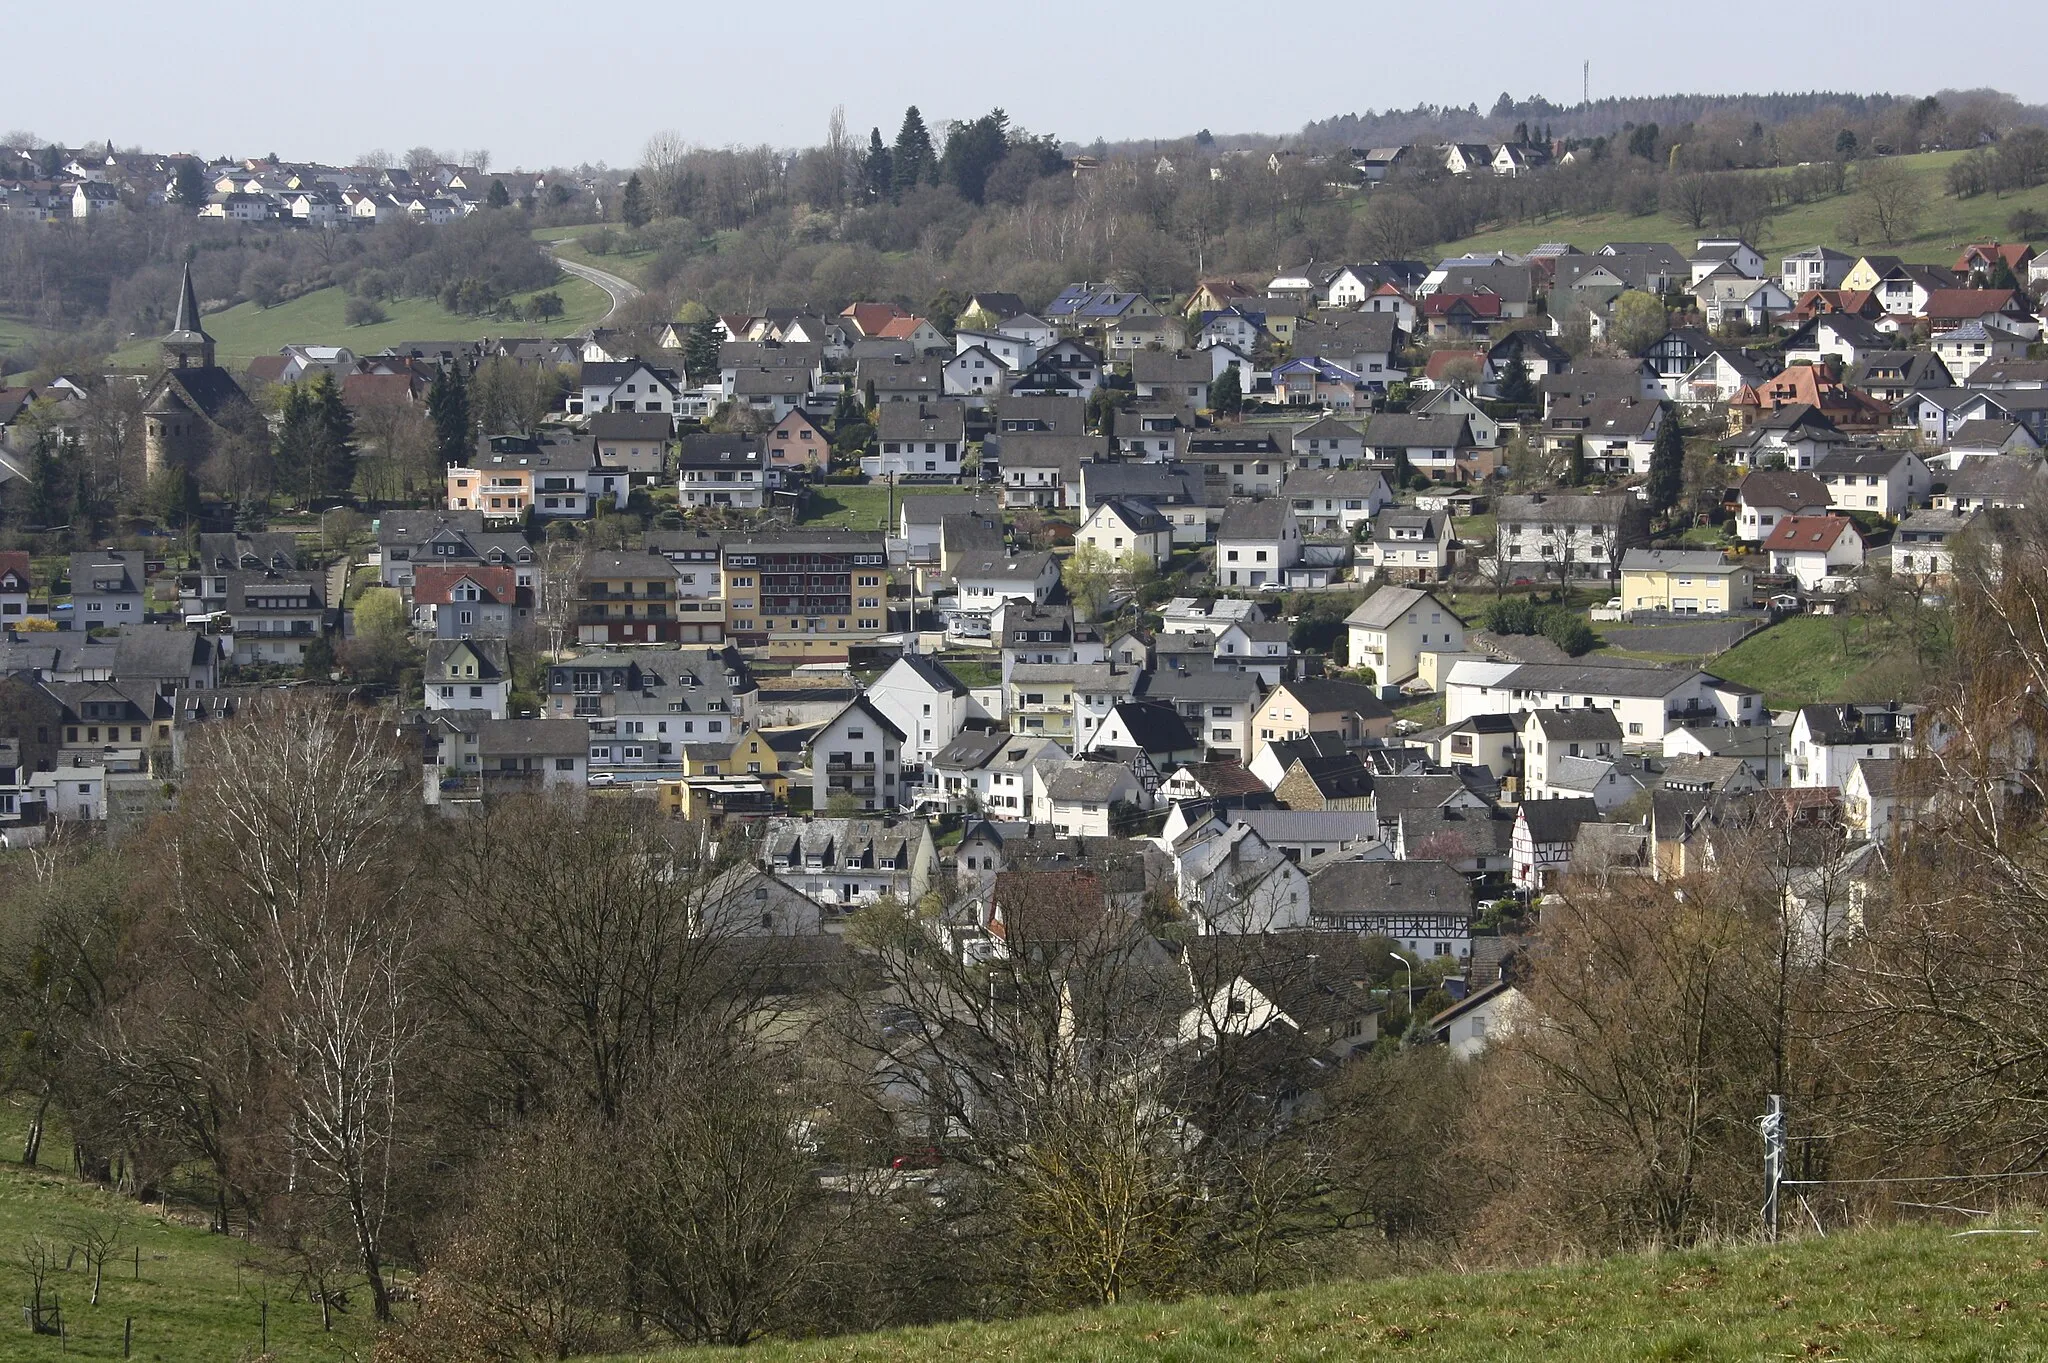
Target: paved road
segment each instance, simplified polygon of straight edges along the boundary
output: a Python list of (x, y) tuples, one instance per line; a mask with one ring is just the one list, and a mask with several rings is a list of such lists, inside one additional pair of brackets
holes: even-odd
[(551, 256), (564, 272), (597, 285), (607, 293), (611, 301), (611, 308), (598, 325), (610, 322), (621, 306), (628, 301), (641, 295), (642, 289), (616, 274), (579, 263), (565, 260), (551, 252)]

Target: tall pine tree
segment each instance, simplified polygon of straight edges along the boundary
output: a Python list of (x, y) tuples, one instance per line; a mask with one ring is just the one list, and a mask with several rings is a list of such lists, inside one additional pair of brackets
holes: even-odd
[(467, 386), (458, 367), (442, 370), (430, 387), (428, 397), (428, 415), (433, 428), (437, 455), (443, 466), (459, 464), (469, 459), (473, 436), (473, 423)]
[(1647, 491), (1650, 508), (1653, 514), (1665, 514), (1677, 506), (1683, 491), (1684, 467), (1684, 441), (1675, 414), (1667, 407), (1662, 425), (1652, 451), (1648, 474)]
[(892, 173), (894, 190), (899, 195), (904, 191), (936, 180), (937, 160), (932, 140), (918, 108), (914, 104), (907, 109), (892, 152)]
[(636, 229), (645, 225), (649, 218), (646, 194), (640, 178), (637, 172), (630, 176), (624, 187), (621, 203), (621, 220), (628, 226)]
[(331, 497), (344, 496), (352, 488), (356, 467), (356, 450), (352, 415), (342, 400), (340, 386), (331, 373), (323, 370), (313, 380), (310, 398), (324, 438), (324, 458), (319, 471), (319, 495)]
[(707, 319), (692, 326), (684, 337), (683, 357), (685, 372), (692, 382), (703, 383), (716, 376), (718, 369), (719, 347), (715, 323)]
[(864, 196), (870, 203), (890, 198), (894, 191), (892, 150), (882, 141), (878, 126), (871, 129), (870, 143), (862, 164)]

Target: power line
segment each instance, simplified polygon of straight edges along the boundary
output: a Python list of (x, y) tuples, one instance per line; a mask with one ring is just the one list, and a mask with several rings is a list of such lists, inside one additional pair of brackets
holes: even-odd
[(1779, 1179), (1781, 1186), (1826, 1186), (1872, 1184), (1941, 1183), (1948, 1182), (1980, 1182), (1989, 1180), (2034, 1177), (2048, 1177), (2048, 1170), (2032, 1170), (1963, 1175), (1875, 1177), (1835, 1179)]

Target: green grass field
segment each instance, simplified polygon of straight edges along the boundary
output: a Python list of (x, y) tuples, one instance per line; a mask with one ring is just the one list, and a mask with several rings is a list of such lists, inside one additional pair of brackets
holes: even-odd
[[(372, 326), (350, 326), (344, 319), (347, 297), (340, 288), (321, 289), (267, 310), (246, 302), (203, 318), (206, 329), (216, 340), (220, 364), (238, 370), (259, 355), (275, 354), (287, 343), (339, 344), (361, 353), (372, 353), (388, 345), (409, 340), (472, 339), (492, 335), (570, 335), (592, 325), (609, 310), (608, 296), (596, 285), (566, 275), (549, 287), (561, 295), (565, 315), (543, 323), (491, 319), (450, 313), (432, 299), (403, 299), (385, 304), (390, 320)], [(142, 369), (156, 361), (156, 338), (146, 337), (131, 342), (112, 357), (115, 365)], [(522, 304), (531, 295), (516, 295)]]
[[(1770, 219), (1762, 239), (1751, 243), (1767, 254), (1824, 243), (1851, 252), (1861, 249), (1904, 255), (1909, 259), (1948, 266), (1957, 248), (1972, 241), (2007, 238), (2006, 218), (2023, 206), (2048, 214), (2048, 185), (2002, 197), (1986, 195), (1959, 201), (1943, 194), (1946, 168), (1965, 153), (1939, 151), (1898, 158), (1921, 181), (1927, 205), (1916, 234), (1895, 247), (1869, 241), (1859, 248), (1849, 243), (1849, 222), (1855, 201), (1852, 176), (1850, 194), (1792, 207)], [(1666, 241), (1685, 250), (1707, 233), (1665, 213), (1636, 217), (1622, 212), (1574, 216), (1560, 215), (1525, 224), (1504, 224), (1434, 249), (1436, 257), (1481, 250), (1523, 251), (1543, 242), (1568, 241), (1587, 251), (1611, 240)]]
[[(2048, 1268), (2038, 1235), (1954, 1236), (1945, 1228), (1919, 1228), (1602, 1261), (1586, 1266), (1497, 1273), (1439, 1273), (1365, 1283), (1336, 1283), (1251, 1297), (1202, 1298), (1171, 1305), (1144, 1304), (982, 1325), (944, 1326), (793, 1344), (756, 1344), (747, 1351), (754, 1363), (924, 1363), (928, 1360), (1030, 1360), (1034, 1363), (1216, 1363), (1394, 1359), (1407, 1363), (1731, 1363), (1781, 1359), (1851, 1359), (1874, 1363), (2016, 1363), (2048, 1357)], [(664, 1356), (677, 1363), (711, 1354), (684, 1351)]]
[[(171, 1363), (213, 1363), (259, 1356), (266, 1298), (271, 1358), (319, 1363), (367, 1359), (373, 1342), (366, 1297), (357, 1293), (331, 1333), (323, 1333), (318, 1307), (300, 1296), (273, 1254), (242, 1240), (208, 1233), (201, 1218), (172, 1203), (169, 1215), (54, 1171), (52, 1164), (70, 1165), (70, 1145), (54, 1132), (44, 1145), (39, 1169), (17, 1164), (22, 1126), (18, 1111), (0, 1107), (0, 1257), (0, 1361), (122, 1358), (124, 1321), (133, 1318), (133, 1358)], [(89, 1305), (91, 1283), (81, 1258), (69, 1272), (57, 1271), (45, 1286), (62, 1302), (66, 1339), (31, 1334), (20, 1308), (28, 1299), (29, 1281), (19, 1266), (22, 1246), (38, 1236), (57, 1247), (59, 1269), (76, 1227), (87, 1222), (121, 1227), (121, 1248), (105, 1270), (100, 1305)]]
[[(886, 529), (893, 534), (896, 527), (888, 515), (890, 488), (885, 484), (825, 484), (815, 488), (803, 524), (817, 527), (865, 530)], [(898, 485), (894, 491), (898, 500), (910, 496), (965, 492), (973, 489), (951, 485)]]
[(1912, 679), (1912, 660), (1882, 649), (1871, 639), (1868, 619), (1857, 617), (1845, 619), (1800, 615), (1755, 633), (1710, 663), (1714, 674), (1762, 690), (1771, 709), (1785, 709), (1824, 701), (1884, 698)]

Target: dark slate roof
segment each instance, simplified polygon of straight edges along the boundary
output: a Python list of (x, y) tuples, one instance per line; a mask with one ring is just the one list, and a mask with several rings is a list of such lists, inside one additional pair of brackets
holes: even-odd
[(255, 411), (245, 393), (228, 370), (215, 366), (165, 370), (165, 380), (177, 389), (196, 412), (216, 422), (232, 411), (239, 410)]
[(1216, 536), (1219, 541), (1230, 540), (1266, 541), (1279, 539), (1291, 514), (1291, 505), (1282, 498), (1252, 498), (1248, 499), (1233, 499), (1227, 506)]
[(1569, 798), (1523, 802), (1518, 816), (1526, 823), (1534, 843), (1541, 845), (1573, 842), (1581, 824), (1597, 821), (1599, 817), (1596, 802), (1591, 798)]
[(1389, 716), (1392, 712), (1377, 696), (1374, 689), (1359, 683), (1323, 678), (1284, 682), (1283, 686), (1310, 714), (1341, 711), (1354, 712), (1369, 719)]
[(1148, 754), (1184, 751), (1201, 746), (1191, 733), (1186, 723), (1172, 706), (1163, 703), (1143, 701), (1125, 701), (1117, 704), (1111, 713), (1121, 719), (1132, 740)]
[(1309, 878), (1311, 913), (1317, 916), (1339, 916), (1349, 913), (1387, 913), (1414, 910), (1442, 913), (1471, 913), (1475, 900), (1472, 885), (1447, 862), (1430, 860), (1390, 861), (1342, 861), (1322, 867)]
[(968, 687), (942, 664), (922, 654), (907, 652), (900, 656), (899, 661), (906, 666), (930, 687), (957, 697), (968, 695)]
[(1374, 792), (1374, 777), (1358, 754), (1348, 752), (1340, 756), (1296, 757), (1288, 771), (1301, 770), (1325, 799), (1369, 798)]

